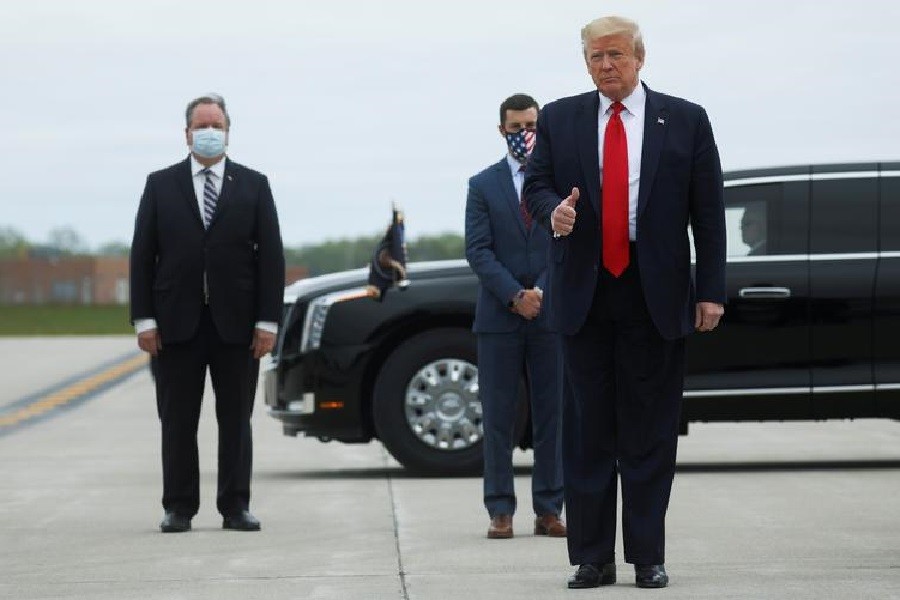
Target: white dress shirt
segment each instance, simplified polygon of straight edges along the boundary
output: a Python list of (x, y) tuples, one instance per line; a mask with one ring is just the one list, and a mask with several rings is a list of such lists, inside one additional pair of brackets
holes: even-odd
[(524, 171), (519, 170), (522, 165), (519, 161), (514, 158), (510, 154), (506, 154), (506, 158), (511, 170), (513, 183), (517, 197), (521, 203), (522, 194), (522, 190), (524, 183)]
[[(191, 153), (190, 160), (192, 177), (195, 194), (200, 214), (204, 214), (204, 191), (206, 176), (202, 171), (208, 167), (203, 166)], [(224, 177), (225, 157), (209, 167), (215, 187), (217, 196), (221, 195)], [(134, 325), (137, 334), (157, 328), (157, 323), (154, 318), (136, 320)], [(254, 327), (272, 333), (277, 333), (278, 329), (277, 323), (271, 322), (257, 322)]]
[[(621, 101), (625, 108), (620, 114), (626, 134), (628, 161), (629, 201), (629, 241), (636, 241), (636, 218), (640, 178), (643, 135), (646, 99), (646, 93), (640, 81), (637, 86), (629, 96)], [(599, 98), (598, 132), (599, 138), (598, 151), (602, 186), (603, 145), (606, 126), (612, 113), (610, 109), (613, 102), (598, 92)]]

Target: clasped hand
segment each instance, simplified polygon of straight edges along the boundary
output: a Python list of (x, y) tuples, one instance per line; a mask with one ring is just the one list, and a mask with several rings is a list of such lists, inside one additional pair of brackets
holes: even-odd
[(542, 298), (542, 294), (539, 289), (529, 289), (524, 291), (522, 296), (513, 308), (513, 312), (528, 320), (532, 320), (540, 313)]

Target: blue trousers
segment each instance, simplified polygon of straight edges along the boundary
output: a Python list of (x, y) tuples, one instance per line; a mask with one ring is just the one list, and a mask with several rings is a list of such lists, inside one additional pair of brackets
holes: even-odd
[(526, 322), (518, 331), (509, 333), (478, 333), (479, 392), (483, 413), (484, 439), (484, 504), (491, 517), (499, 514), (514, 515), (516, 508), (512, 454), (515, 443), (514, 435), (520, 383), (523, 373), (527, 373), (533, 429), (534, 462), (532, 477), (532, 505), (536, 515), (561, 514), (563, 498), (563, 480), (561, 456), (561, 385), (562, 359), (559, 335), (542, 330), (534, 322)]

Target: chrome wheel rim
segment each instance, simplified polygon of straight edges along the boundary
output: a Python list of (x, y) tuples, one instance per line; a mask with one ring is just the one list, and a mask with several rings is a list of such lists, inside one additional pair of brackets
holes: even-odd
[(467, 449), (480, 442), (483, 436), (482, 408), (478, 395), (478, 373), (475, 365), (464, 360), (445, 358), (430, 362), (414, 374), (406, 388), (404, 405), (407, 424), (415, 436), (424, 444), (437, 450), (452, 451)]

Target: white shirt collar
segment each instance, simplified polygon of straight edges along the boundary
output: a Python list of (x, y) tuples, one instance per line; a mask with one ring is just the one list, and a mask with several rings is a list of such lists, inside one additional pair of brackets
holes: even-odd
[(519, 168), (523, 165), (519, 161), (513, 158), (511, 154), (507, 153), (506, 158), (507, 162), (509, 165), (513, 176), (516, 176), (519, 172)]
[[(216, 177), (220, 179), (224, 178), (225, 158), (224, 157), (216, 163), (210, 166), (209, 168)], [(197, 176), (206, 167), (199, 162), (193, 154), (190, 155), (191, 167), (191, 172), (193, 176)]]
[[(646, 93), (644, 89), (642, 81), (639, 80), (637, 85), (630, 95), (625, 98), (621, 101), (627, 111), (634, 115), (642, 114), (646, 98)], [(602, 93), (598, 92), (600, 103), (600, 115), (605, 114), (613, 103), (613, 101), (603, 95)]]

